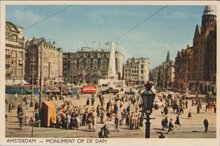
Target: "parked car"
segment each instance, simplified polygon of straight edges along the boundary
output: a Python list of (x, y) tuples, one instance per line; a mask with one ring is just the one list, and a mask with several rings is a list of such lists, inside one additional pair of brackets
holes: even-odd
[(130, 95), (134, 95), (135, 93), (131, 88), (129, 91), (125, 91), (125, 94)]
[(185, 96), (185, 99), (191, 99), (196, 97), (196, 95), (190, 94), (186, 93), (188, 94), (185, 94), (184, 98)]
[(107, 94), (111, 93), (116, 94), (119, 92), (119, 89), (115, 89), (111, 87), (105, 90), (103, 90), (102, 89), (101, 94)]

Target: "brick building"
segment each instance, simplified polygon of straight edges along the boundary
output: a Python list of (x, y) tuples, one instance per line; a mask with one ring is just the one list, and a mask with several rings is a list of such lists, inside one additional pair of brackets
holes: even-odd
[(201, 26), (197, 25), (195, 29), (195, 31), (193, 39), (193, 54), (192, 63), (193, 69), (191, 73), (190, 78), (189, 85), (192, 90), (196, 90), (203, 93), (206, 93), (210, 91), (214, 92), (215, 88), (216, 80), (216, 62), (217, 64), (216, 55), (216, 7), (212, 6), (205, 6), (202, 17), (202, 24)]
[(44, 85), (54, 85), (62, 81), (63, 67), (63, 54), (62, 49), (58, 48), (55, 47), (55, 43), (47, 41), (43, 38), (34, 38), (32, 39), (27, 41), (26, 44), (26, 57), (25, 61), (26, 65), (25, 71), (26, 73), (25, 77), (28, 82), (31, 83), (33, 78), (33, 83), (39, 85), (40, 81), (40, 75), (42, 70), (42, 81)]
[(193, 68), (192, 67), (193, 48), (194, 47), (191, 47), (187, 46), (187, 48), (180, 51), (179, 50), (175, 59), (175, 86), (177, 89), (186, 91), (187, 90), (189, 81), (192, 77), (190, 76)]

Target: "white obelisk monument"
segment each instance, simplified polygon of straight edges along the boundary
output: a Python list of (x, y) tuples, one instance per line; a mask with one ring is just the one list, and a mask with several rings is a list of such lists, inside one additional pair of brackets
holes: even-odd
[(110, 45), (110, 56), (109, 61), (108, 72), (108, 76), (107, 74), (108, 78), (109, 79), (113, 79), (113, 80), (117, 79), (116, 72), (116, 67), (115, 56), (115, 52), (116, 44), (113, 42), (111, 42)]
[(118, 77), (116, 71), (116, 61), (115, 54), (116, 44), (113, 42), (111, 42), (110, 45), (110, 49), (109, 64), (108, 68), (107, 79), (99, 79), (98, 84), (102, 86), (102, 84), (107, 84), (109, 88), (110, 87), (114, 87), (113, 88), (117, 86), (119, 86), (123, 87), (125, 85), (125, 81), (123, 80), (118, 80)]

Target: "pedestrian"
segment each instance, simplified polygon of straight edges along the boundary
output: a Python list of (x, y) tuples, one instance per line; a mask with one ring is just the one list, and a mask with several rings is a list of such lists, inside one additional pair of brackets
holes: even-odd
[(86, 105), (90, 105), (90, 98), (87, 98), (86, 103)]
[(77, 100), (80, 100), (80, 97), (78, 92), (77, 95)]
[(216, 113), (216, 104), (214, 104), (214, 113)]
[(66, 125), (66, 130), (68, 130), (70, 126), (71, 122), (71, 117), (69, 113), (66, 113), (65, 121)]
[(158, 138), (165, 138), (164, 134), (161, 132), (160, 133), (160, 134)]
[(92, 129), (93, 121), (92, 115), (91, 112), (88, 114), (87, 125), (88, 123), (88, 129)]
[(99, 133), (98, 134), (99, 138), (104, 138), (104, 128), (102, 126), (101, 129)]
[(24, 114), (22, 112), (20, 116), (19, 114), (18, 120), (19, 118), (19, 122), (20, 130), (22, 130), (24, 125)]
[(13, 102), (9, 101), (8, 106), (8, 111), (10, 112), (12, 109), (12, 103)]
[(192, 117), (191, 108), (188, 113), (188, 119), (192, 119)]
[(40, 112), (36, 112), (34, 116), (35, 118), (35, 123), (37, 127), (40, 127), (41, 121), (39, 113)]
[(35, 101), (34, 108), (36, 111), (39, 107), (39, 103), (37, 102), (36, 103)]
[(21, 104), (19, 104), (17, 108), (17, 117), (19, 118), (20, 115), (23, 114), (23, 109)]
[(179, 125), (179, 127), (181, 127), (180, 118), (179, 119), (179, 114), (176, 116), (175, 125)]
[(101, 124), (104, 124), (106, 119), (106, 113), (103, 107), (101, 110), (100, 118)]
[(205, 109), (207, 113), (209, 106), (209, 105), (207, 102)]
[(175, 134), (174, 131), (174, 127), (172, 121), (172, 119), (170, 119), (169, 125), (167, 133), (168, 135), (171, 130), (173, 134)]
[(87, 120), (87, 115), (88, 117), (87, 111), (83, 111), (81, 117), (81, 126), (86, 126)]
[(164, 119), (163, 118), (161, 122), (162, 128), (162, 130), (164, 130), (168, 128), (168, 120), (167, 115)]
[(115, 131), (118, 132), (119, 132), (119, 118), (117, 114), (116, 113), (114, 122), (115, 126)]
[(76, 116), (76, 130), (78, 130), (79, 126), (80, 128), (81, 123), (78, 113)]
[(168, 110), (167, 106), (165, 106), (163, 111), (164, 115), (167, 115), (168, 114)]
[(207, 119), (206, 118), (203, 122), (205, 129), (205, 133), (207, 133), (208, 129), (209, 123)]
[(198, 103), (197, 108), (197, 114), (201, 113), (200, 112), (200, 107)]
[(97, 105), (96, 109), (97, 117), (100, 117), (101, 113), (101, 110), (100, 105)]
[(188, 100), (186, 100), (185, 105), (186, 109), (188, 109)]
[(101, 129), (99, 133), (98, 134), (99, 138), (109, 138), (109, 136), (107, 136), (111, 133), (110, 132), (106, 124), (102, 127), (101, 128)]
[(107, 125), (106, 124), (103, 126), (104, 132), (104, 138), (109, 138), (109, 136), (107, 136), (111, 133), (110, 132)]
[(93, 96), (92, 94), (91, 101), (91, 105), (94, 106), (95, 100), (94, 94)]

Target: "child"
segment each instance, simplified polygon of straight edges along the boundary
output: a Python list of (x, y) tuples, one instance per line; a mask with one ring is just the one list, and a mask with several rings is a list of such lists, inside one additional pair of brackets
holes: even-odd
[(188, 113), (188, 119), (192, 119), (192, 117), (191, 108)]

